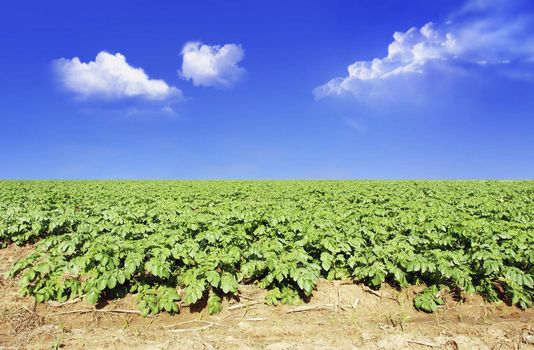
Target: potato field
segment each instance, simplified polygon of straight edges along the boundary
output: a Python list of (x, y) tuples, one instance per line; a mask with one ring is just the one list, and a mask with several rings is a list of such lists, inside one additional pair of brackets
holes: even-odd
[(203, 302), (210, 314), (219, 313), (224, 297), (239, 295), (241, 286), (253, 284), (267, 291), (264, 302), (268, 304), (298, 304), (312, 299), (318, 279), (351, 280), (377, 290), (384, 284), (400, 290), (411, 285), (426, 286), (413, 300), (414, 308), (431, 313), (442, 305), (441, 293), (446, 291), (454, 295), (479, 294), (487, 301), (499, 302), (525, 309), (531, 307), (534, 295), (534, 181), (0, 181), (0, 247), (32, 245), (32, 250), (14, 263), (8, 274), (19, 282), (21, 294), (32, 295), (38, 303), (49, 301), (65, 302), (78, 297), (90, 304), (135, 294), (140, 314), (179, 313), (182, 306)]

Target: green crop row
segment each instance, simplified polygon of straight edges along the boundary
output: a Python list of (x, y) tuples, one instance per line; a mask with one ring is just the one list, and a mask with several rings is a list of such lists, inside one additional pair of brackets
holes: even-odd
[(438, 291), (445, 289), (455, 292), (479, 293), (491, 302), (501, 300), (524, 308), (531, 307), (534, 294), (534, 181), (499, 182), (495, 181), (111, 181), (0, 181), (0, 245), (36, 243), (34, 251), (14, 264), (10, 274), (20, 279), (21, 292), (34, 296), (38, 302), (53, 300), (61, 302), (81, 296), (90, 303), (131, 293), (137, 294), (139, 310), (145, 315), (162, 311), (177, 312), (180, 303), (194, 304), (206, 299), (209, 313), (220, 312), (222, 296), (238, 293), (240, 284), (253, 283), (268, 290), (266, 303), (296, 303), (312, 295), (318, 279), (350, 279), (378, 288), (385, 282), (399, 288), (423, 283), (428, 287), (414, 299), (414, 306), (429, 313), (442, 303)]

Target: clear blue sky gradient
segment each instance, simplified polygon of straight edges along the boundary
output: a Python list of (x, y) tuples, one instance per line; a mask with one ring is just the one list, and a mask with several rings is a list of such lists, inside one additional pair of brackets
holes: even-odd
[[(394, 32), (422, 26), (429, 21), (443, 24), (465, 1), (392, 0), (332, 1), (98, 1), (85, 2), (61, 1), (10, 1), (3, 3), (0, 13), (0, 178), (45, 178), (232, 179), (375, 179), (425, 178), (434, 179), (485, 178), (534, 179), (534, 81), (526, 79), (510, 79), (488, 71), (486, 79), (472, 79), (468, 74), (435, 93), (430, 93), (424, 105), (386, 102), (371, 106), (347, 97), (315, 100), (312, 89), (336, 77), (345, 76), (348, 65), (356, 61), (384, 57)], [(123, 53), (133, 67), (142, 67), (151, 78), (161, 79), (183, 91), (186, 100), (172, 104), (177, 116), (158, 113), (154, 103), (128, 99), (114, 102), (93, 100), (81, 101), (59, 88), (51, 67), (54, 59), (78, 57), (84, 62), (92, 61), (101, 50)], [(247, 70), (247, 77), (230, 90), (197, 87), (177, 76), (182, 62), (180, 51), (185, 42), (198, 40), (208, 44), (240, 43), (246, 54), (240, 65)], [(520, 8), (525, 14), (534, 13), (534, 2)], [(132, 116), (131, 110), (153, 111)]]

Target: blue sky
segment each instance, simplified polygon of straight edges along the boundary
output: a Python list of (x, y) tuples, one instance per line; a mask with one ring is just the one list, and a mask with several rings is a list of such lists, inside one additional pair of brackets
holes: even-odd
[(0, 19), (0, 178), (31, 178), (262, 179), (463, 178), (534, 178), (534, 3), (527, 0), (370, 1), (131, 1), (92, 1), (83, 5), (70, 1), (13, 1), (3, 4)]

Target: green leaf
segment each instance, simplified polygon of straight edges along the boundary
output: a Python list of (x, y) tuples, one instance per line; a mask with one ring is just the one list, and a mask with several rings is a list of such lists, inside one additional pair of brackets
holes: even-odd
[(219, 287), (220, 282), (221, 278), (218, 272), (216, 271), (210, 271), (206, 272), (206, 279), (211, 286), (215, 287)]
[(117, 279), (114, 275), (110, 275), (108, 278), (107, 283), (107, 287), (110, 289), (116, 288), (115, 287), (117, 283)]
[(90, 304), (95, 304), (98, 302), (99, 298), (99, 292), (93, 289), (86, 294), (86, 296), (85, 300)]
[(385, 275), (381, 272), (377, 272), (373, 277), (371, 280), (371, 284), (376, 287), (379, 287), (385, 280)]
[(427, 288), (421, 293), (415, 297), (414, 302), (416, 309), (426, 312), (431, 313), (435, 311), (439, 305), (443, 305), (444, 303), (442, 299), (436, 296), (439, 291), (436, 285), (431, 286)]
[(221, 275), (220, 287), (224, 293), (230, 293), (228, 292), (236, 293), (238, 289), (239, 285), (234, 275), (231, 274), (227, 272), (223, 272), (222, 277)]
[(117, 276), (117, 282), (120, 284), (124, 284), (126, 277), (125, 279), (125, 275), (123, 271), (118, 271)]
[(35, 294), (35, 299), (37, 303), (41, 303), (45, 301), (45, 296), (42, 294)]
[(222, 306), (221, 299), (217, 294), (210, 290), (210, 294), (207, 303), (208, 311), (210, 315), (216, 314), (218, 313), (222, 310)]
[(202, 298), (205, 289), (205, 285), (202, 283), (198, 283), (196, 284), (190, 285), (185, 289), (184, 294), (184, 302), (189, 305), (196, 303), (196, 302)]
[(150, 308), (148, 307), (142, 307), (144, 308), (139, 308), (140, 313), (142, 317), (147, 317), (150, 312)]
[(534, 288), (534, 280), (532, 276), (530, 275), (524, 275), (523, 278), (523, 284), (528, 287), (530, 288)]
[(97, 281), (97, 285), (98, 290), (102, 291), (102, 290), (106, 289), (108, 281), (108, 279), (104, 277), (102, 277)]
[(334, 257), (330, 254), (327, 252), (322, 252), (320, 257), (321, 263), (322, 268), (326, 271), (329, 271), (332, 265), (332, 264)]
[(269, 305), (275, 305), (279, 304), (279, 301), (282, 296), (281, 292), (279, 288), (273, 288), (266, 293), (266, 303)]

